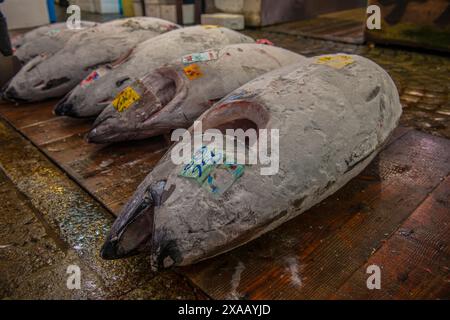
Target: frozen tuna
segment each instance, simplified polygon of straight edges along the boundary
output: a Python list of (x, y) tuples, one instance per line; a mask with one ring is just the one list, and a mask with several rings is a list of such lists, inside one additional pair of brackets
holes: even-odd
[(7, 87), (3, 90), (3, 94), (6, 99), (17, 101), (37, 101), (62, 96), (74, 87), (93, 70), (100, 66), (108, 64), (124, 56), (138, 44), (145, 40), (179, 27), (175, 24), (161, 19), (144, 17), (115, 20), (78, 32), (69, 39), (64, 48), (49, 56), (38, 56), (27, 63), (11, 81)]
[[(308, 60), (302, 56), (290, 51), (277, 47), (258, 44), (235, 44), (219, 49), (213, 49), (203, 52), (190, 54), (176, 60), (168, 65), (153, 71), (141, 79), (134, 82), (121, 93), (116, 98), (99, 116), (88, 136), (88, 141), (96, 143), (105, 143), (144, 138), (167, 133), (174, 129), (188, 127), (206, 110), (211, 107), (213, 103), (249, 81), (268, 72), (281, 67)], [(137, 101), (122, 98), (126, 95), (130, 95), (130, 91), (134, 93)]]
[(49, 33), (56, 32), (60, 30), (68, 28), (67, 27), (67, 23), (65, 22), (60, 22), (62, 23), (57, 23), (46, 25), (40, 27), (34, 28), (34, 29), (30, 31), (16, 36), (11, 39), (12, 46), (17, 49), (29, 41), (32, 41), (42, 36), (44, 36)]
[(15, 55), (22, 63), (26, 63), (35, 57), (41, 54), (49, 55), (53, 54), (63, 48), (64, 46), (73, 35), (87, 28), (93, 27), (99, 24), (94, 22), (82, 21), (81, 24), (81, 29), (68, 29), (66, 23), (59, 23), (55, 25), (42, 27), (25, 34), (22, 40), (16, 40), (19, 42), (15, 44)]
[[(154, 69), (186, 54), (224, 46), (231, 44), (250, 43), (254, 40), (235, 31), (226, 28), (206, 26), (195, 26), (174, 31), (146, 41), (137, 47), (131, 55), (119, 65), (109, 70), (96, 70), (94, 75), (87, 78), (61, 101), (55, 109), (55, 114), (76, 117), (90, 117), (99, 115), (112, 101), (117, 94), (135, 80), (142, 77)], [(108, 76), (101, 76), (107, 72)]]
[[(264, 75), (235, 90), (204, 113), (194, 127), (202, 126), (203, 137), (212, 128), (224, 130), (250, 127), (258, 130), (259, 135), (254, 143), (248, 142), (249, 151), (256, 146), (260, 152), (269, 135), (270, 152), (278, 155), (278, 170), (264, 171), (272, 165), (260, 159), (256, 164), (243, 164), (228, 162), (228, 152), (225, 157), (225, 164), (219, 164), (218, 150), (210, 149), (207, 141), (194, 154), (193, 163), (175, 165), (172, 159), (182, 142), (175, 144), (140, 185), (115, 222), (101, 251), (103, 257), (109, 259), (125, 257), (140, 252), (149, 252), (154, 268), (190, 264), (225, 252), (243, 244), (273, 229), (298, 215), (337, 191), (371, 162), (395, 128), (402, 112), (397, 90), (391, 78), (383, 69), (371, 61), (360, 56), (339, 54), (309, 58), (307, 63), (286, 67)], [(235, 136), (226, 131), (226, 138), (235, 141)], [(202, 158), (196, 158), (199, 152)]]

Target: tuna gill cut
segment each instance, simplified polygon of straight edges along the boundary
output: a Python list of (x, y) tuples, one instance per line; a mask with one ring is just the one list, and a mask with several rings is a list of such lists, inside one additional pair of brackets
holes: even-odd
[[(54, 27), (51, 28), (47, 26), (39, 28), (37, 29), (45, 28), (38, 32), (33, 30), (24, 35), (24, 40), (19, 42), (21, 44), (15, 46), (16, 50), (14, 55), (24, 64), (41, 54), (51, 55), (60, 50), (61, 50), (73, 35), (87, 28), (93, 27), (98, 25), (98, 23), (86, 21), (81, 21), (81, 29), (68, 29), (66, 23), (59, 23)], [(30, 33), (35, 36), (29, 36)]]
[(175, 24), (161, 19), (146, 17), (136, 17), (116, 20), (80, 31), (73, 35), (62, 49), (52, 55), (37, 56), (26, 64), (3, 90), (3, 98), (19, 102), (41, 101), (50, 98), (61, 97), (74, 87), (93, 70), (100, 66), (109, 64), (130, 52), (135, 46), (145, 40), (179, 27)]
[[(254, 40), (238, 32), (222, 27), (200, 26), (193, 26), (174, 31), (146, 41), (138, 46), (129, 57), (108, 71), (101, 70), (95, 71), (99, 76), (92, 80), (92, 76), (81, 83), (58, 104), (55, 110), (55, 114), (76, 117), (89, 117), (98, 116), (112, 101), (117, 94), (135, 80), (142, 77), (151, 71), (175, 59), (192, 52), (197, 52), (213, 48), (222, 47), (230, 44), (247, 43), (252, 43)], [(107, 71), (108, 76), (100, 76)]]
[[(100, 114), (88, 136), (88, 141), (95, 143), (106, 143), (146, 138), (167, 133), (178, 128), (187, 128), (205, 111), (224, 96), (253, 79), (266, 73), (281, 67), (308, 60), (303, 56), (282, 48), (259, 44), (234, 44), (218, 49), (213, 49), (203, 52), (190, 54), (177, 59), (166, 66), (157, 69), (131, 84)], [(122, 98), (131, 91), (136, 94), (137, 101), (133, 102)]]
[[(397, 125), (402, 111), (397, 90), (391, 78), (380, 66), (365, 58), (354, 55), (337, 54), (310, 58), (308, 62), (282, 68), (251, 81), (228, 95), (203, 114), (190, 130), (191, 134), (201, 124), (204, 139), (208, 130), (215, 128), (227, 134), (225, 138), (234, 144), (237, 140), (225, 129), (254, 128), (259, 134), (253, 144), (247, 143), (248, 151), (258, 146), (259, 150), (270, 135), (270, 151), (278, 155), (278, 170), (267, 174), (268, 162), (260, 158), (256, 164), (235, 164), (229, 153), (214, 149), (205, 140), (189, 164), (175, 164), (172, 160), (183, 142), (175, 143), (140, 185), (113, 225), (101, 251), (102, 257), (108, 259), (125, 257), (141, 252), (150, 253), (153, 268), (186, 265), (220, 254), (246, 243), (288, 221), (331, 195), (362, 171), (375, 157)], [(227, 161), (220, 165), (221, 157)]]

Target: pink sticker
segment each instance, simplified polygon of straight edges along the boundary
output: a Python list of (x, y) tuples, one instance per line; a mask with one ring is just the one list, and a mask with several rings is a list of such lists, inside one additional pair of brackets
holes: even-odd
[(261, 44), (274, 46), (274, 43), (267, 39), (259, 39), (255, 42), (258, 44)]

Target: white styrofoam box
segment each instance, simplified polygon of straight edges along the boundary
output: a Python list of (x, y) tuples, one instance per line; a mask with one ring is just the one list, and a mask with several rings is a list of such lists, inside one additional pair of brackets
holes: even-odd
[(187, 4), (183, 5), (183, 24), (186, 25), (191, 25), (195, 23), (195, 5), (193, 4)]
[(120, 9), (119, 0), (95, 0), (95, 5), (97, 14), (98, 13), (102, 13), (106, 14), (111, 13), (120, 13)]
[[(160, 18), (163, 19), (176, 23), (177, 21), (176, 5), (159, 5), (160, 7)], [(195, 8), (194, 4), (184, 4), (183, 7), (183, 24), (187, 25), (194, 24), (194, 16)]]
[(244, 0), (214, 0), (214, 5), (215, 3), (216, 8), (223, 12), (228, 13), (242, 13), (244, 8)]
[(48, 11), (47, 2), (46, 0), (16, 0), (12, 1), (7, 1), (1, 4), (0, 3), (0, 8), (3, 14), (7, 17), (8, 29), (12, 30), (14, 29), (29, 28), (49, 24), (50, 20)]
[(204, 25), (217, 25), (236, 30), (243, 30), (245, 27), (245, 22), (244, 15), (235, 14), (217, 13), (212, 14), (201, 14), (201, 23)]

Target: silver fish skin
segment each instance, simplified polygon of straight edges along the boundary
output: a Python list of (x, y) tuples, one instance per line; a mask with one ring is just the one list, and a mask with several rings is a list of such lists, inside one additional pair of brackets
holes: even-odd
[[(142, 139), (166, 133), (178, 128), (187, 128), (205, 111), (224, 96), (253, 79), (266, 73), (281, 67), (308, 60), (303, 56), (282, 48), (258, 44), (234, 44), (218, 49), (213, 49), (197, 54), (186, 55), (161, 68), (156, 69), (141, 79), (129, 85), (142, 97), (138, 101), (129, 106), (126, 110), (120, 112), (111, 104), (99, 115), (87, 137), (89, 142), (98, 143), (106, 143), (130, 140)], [(190, 79), (184, 70), (192, 66), (198, 67), (202, 75), (198, 78)], [(199, 59), (208, 59), (210, 60), (187, 63), (185, 62), (193, 57)]]
[(222, 27), (195, 26), (173, 31), (146, 41), (136, 47), (132, 54), (120, 64), (112, 68), (106, 76), (101, 77), (88, 85), (79, 85), (56, 105), (55, 114), (76, 117), (89, 117), (98, 116), (117, 94), (135, 80), (141, 78), (154, 69), (186, 54), (238, 43), (253, 43), (254, 40), (238, 32)]
[[(239, 128), (239, 122), (251, 121), (256, 129), (279, 129), (279, 171), (273, 175), (262, 175), (260, 169), (267, 166), (263, 164), (246, 165), (244, 174), (221, 196), (216, 197), (194, 180), (179, 176), (184, 165), (175, 165), (171, 159), (171, 153), (179, 144), (174, 144), (153, 170), (140, 185), (113, 225), (101, 251), (102, 258), (109, 259), (125, 257), (141, 252), (150, 253), (153, 269), (182, 265), (187, 265), (223, 253), (254, 239), (302, 213), (335, 192), (363, 170), (377, 154), (397, 125), (402, 111), (397, 90), (390, 76), (377, 64), (359, 55), (337, 55), (311, 57), (308, 63), (285, 67), (262, 76), (242, 86), (216, 104), (199, 118), (203, 130), (214, 128)], [(345, 66), (339, 62), (343, 59), (352, 63)]]
[(93, 70), (102, 65), (107, 65), (125, 55), (137, 45), (142, 42), (163, 33), (179, 28), (179, 26), (168, 21), (156, 18), (144, 17), (138, 17), (115, 20), (78, 32), (69, 39), (64, 48), (52, 55), (38, 56), (27, 63), (3, 90), (3, 98), (18, 102), (34, 102), (63, 96), (74, 87)]
[(73, 35), (85, 29), (99, 25), (99, 23), (87, 21), (81, 21), (81, 29), (68, 29), (66, 23), (59, 23), (55, 26), (51, 28), (50, 27), (46, 27), (38, 32), (30, 31), (30, 33), (35, 36), (31, 37), (28, 33), (24, 35), (24, 39), (19, 43), (21, 44), (15, 46), (16, 50), (14, 55), (24, 64), (41, 54), (51, 55), (60, 50), (61, 50)]

